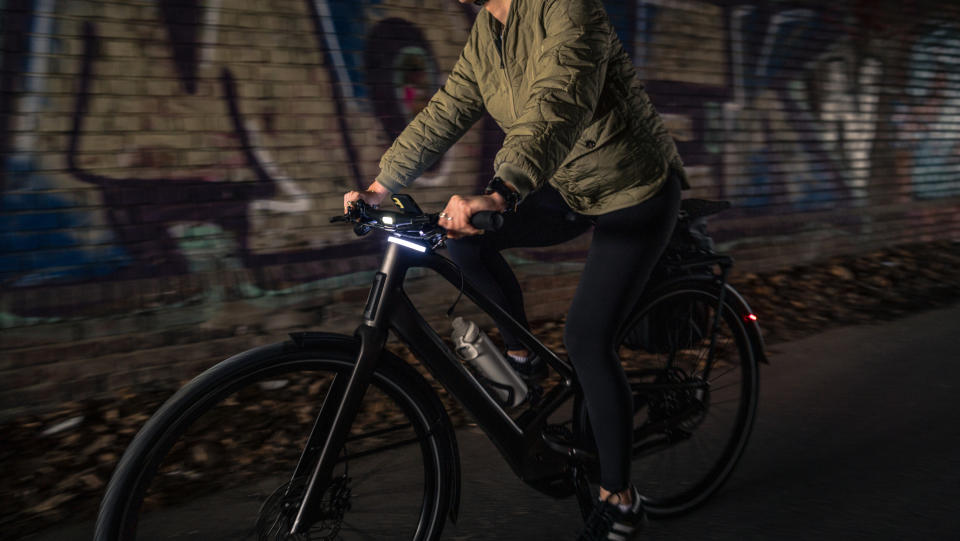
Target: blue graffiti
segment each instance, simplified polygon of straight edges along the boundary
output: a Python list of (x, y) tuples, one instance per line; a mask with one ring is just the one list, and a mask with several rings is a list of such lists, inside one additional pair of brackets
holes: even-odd
[(334, 32), (332, 37), (339, 42), (339, 52), (342, 56), (355, 98), (366, 98), (367, 94), (363, 57), (366, 46), (366, 37), (369, 30), (365, 13), (369, 7), (381, 4), (383, 0), (344, 1), (310, 0), (318, 4), (324, 3), (329, 6), (330, 17), (328, 21), (333, 25)]
[[(960, 195), (960, 141), (956, 135), (956, 114), (960, 109), (960, 74), (955, 68), (957, 59), (960, 55), (960, 27), (952, 25), (930, 29), (915, 45), (912, 51), (910, 81), (906, 88), (905, 102), (898, 105), (898, 118), (911, 120), (900, 122), (901, 146), (912, 151), (913, 164), (911, 173), (914, 196), (922, 199), (939, 198)], [(917, 122), (916, 117), (922, 117), (923, 121)]]
[(0, 285), (7, 287), (26, 287), (60, 281), (88, 280), (111, 274), (129, 263), (129, 258), (122, 248), (115, 245), (109, 236), (96, 246), (90, 246), (73, 233), (92, 227), (90, 211), (77, 209), (77, 203), (63, 196), (46, 193), (41, 190), (50, 184), (46, 178), (34, 173), (35, 166), (24, 160), (11, 160), (6, 170), (8, 180), (22, 186), (0, 196)]
[[(3, 162), (0, 171), (3, 181), (0, 197), (0, 287), (25, 287), (53, 282), (91, 279), (113, 273), (130, 262), (125, 250), (112, 243), (112, 233), (103, 233), (98, 245), (90, 246), (87, 233), (92, 226), (90, 210), (79, 210), (77, 203), (66, 196), (50, 192), (56, 185), (53, 180), (36, 172), (42, 169), (30, 153), (19, 153), (17, 148), (4, 148), (12, 151)], [(57, 20), (50, 16), (56, 6), (56, 0), (40, 0), (30, 5), (30, 10), (17, 14), (17, 20), (10, 27), (11, 31), (24, 32), (23, 50), (13, 54), (7, 51), (5, 69), (11, 69), (21, 78), (18, 86), (5, 78), (4, 94), (12, 97), (17, 89), (20, 109), (31, 113), (45, 109), (50, 103), (44, 84), (50, 55), (61, 52), (62, 42), (54, 36), (59, 33)], [(5, 16), (2, 23), (6, 31), (8, 20)], [(13, 142), (4, 138), (4, 146)]]

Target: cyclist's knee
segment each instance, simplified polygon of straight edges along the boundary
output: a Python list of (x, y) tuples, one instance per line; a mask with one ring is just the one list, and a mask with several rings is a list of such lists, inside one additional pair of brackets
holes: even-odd
[(598, 329), (588, 323), (576, 319), (572, 319), (568, 317), (565, 326), (563, 338), (564, 344), (571, 361), (575, 363), (609, 353), (610, 339), (607, 332), (602, 329)]
[(591, 330), (582, 325), (577, 325), (576, 321), (572, 322), (568, 319), (563, 331), (563, 344), (567, 349), (567, 355), (569, 355), (571, 360), (582, 359), (591, 355), (595, 355), (598, 350), (598, 344), (597, 337), (593, 336)]

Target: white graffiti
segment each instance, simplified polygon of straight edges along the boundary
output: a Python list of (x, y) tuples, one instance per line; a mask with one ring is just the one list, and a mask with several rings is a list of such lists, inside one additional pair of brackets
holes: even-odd
[[(759, 51), (752, 58), (747, 47), (759, 30), (751, 25), (758, 12), (756, 6), (737, 6), (731, 10), (731, 41), (733, 84), (733, 103), (724, 104), (724, 123), (727, 143), (725, 147), (728, 194), (757, 199), (756, 204), (772, 204), (775, 197), (795, 205), (832, 206), (842, 187), (854, 205), (865, 205), (872, 163), (871, 158), (879, 119), (878, 108), (883, 66), (878, 59), (860, 57), (848, 37), (840, 32), (832, 42), (823, 38), (823, 22), (817, 12), (807, 9), (787, 10), (773, 15), (760, 31), (763, 41)], [(816, 32), (818, 40), (813, 42), (808, 37)]]
[(312, 208), (311, 201), (304, 189), (282, 171), (268, 152), (263, 147), (261, 143), (259, 124), (251, 119), (243, 123), (250, 138), (251, 148), (258, 162), (276, 184), (280, 191), (289, 198), (283, 199), (260, 199), (252, 201), (250, 207), (250, 211), (264, 210), (281, 213), (289, 213), (293, 214), (306, 212)]
[(850, 76), (852, 59), (830, 58), (823, 62), (825, 76), (822, 86), (824, 98), (819, 115), (824, 129), (820, 132), (825, 147), (835, 155), (842, 155), (846, 179), (856, 201), (865, 201), (870, 174), (871, 156), (877, 129), (880, 82), (882, 67), (879, 61), (874, 59), (865, 59), (855, 76)]
[(19, 98), (19, 107), (20, 115), (14, 117), (16, 123), (13, 127), (13, 131), (16, 135), (13, 139), (13, 161), (27, 161), (37, 148), (39, 115), (45, 108), (49, 99), (46, 93), (50, 67), (50, 61), (53, 57), (57, 31), (53, 15), (57, 6), (57, 0), (39, 0), (36, 4), (36, 12), (43, 15), (33, 19), (25, 73), (31, 74), (25, 80), (25, 91)]

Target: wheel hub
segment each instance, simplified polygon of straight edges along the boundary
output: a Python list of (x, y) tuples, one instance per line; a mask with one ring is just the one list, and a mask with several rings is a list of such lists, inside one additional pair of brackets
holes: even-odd
[(261, 507), (256, 525), (257, 539), (261, 541), (333, 541), (340, 531), (345, 513), (350, 510), (350, 478), (345, 474), (333, 480), (321, 499), (318, 521), (312, 525), (307, 532), (296, 534), (289, 534), (300, 505), (304, 489), (304, 482), (298, 482), (293, 489), (288, 491), (290, 483), (286, 483), (276, 489)]
[(686, 384), (702, 384), (703, 380), (688, 375), (681, 368), (674, 368), (657, 377), (656, 384), (676, 384), (677, 388), (665, 391), (652, 397), (649, 401), (650, 415), (651, 421), (669, 421), (667, 431), (678, 428), (684, 431), (692, 430), (701, 424), (706, 417), (709, 401), (709, 388)]

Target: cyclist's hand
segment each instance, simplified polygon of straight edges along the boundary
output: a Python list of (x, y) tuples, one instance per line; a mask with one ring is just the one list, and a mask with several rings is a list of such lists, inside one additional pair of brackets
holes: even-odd
[(504, 200), (497, 194), (491, 195), (467, 196), (454, 195), (451, 197), (442, 214), (439, 224), (447, 230), (447, 237), (453, 239), (480, 234), (483, 232), (470, 225), (469, 220), (474, 213), (482, 211), (494, 211), (501, 212), (505, 210)]
[(390, 194), (389, 190), (377, 182), (375, 182), (369, 186), (367, 190), (361, 191), (351, 191), (344, 194), (343, 204), (344, 208), (344, 213), (346, 214), (351, 203), (358, 200), (362, 200), (369, 205), (376, 207)]

